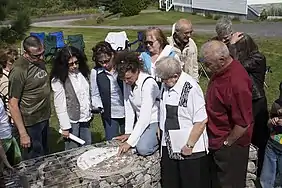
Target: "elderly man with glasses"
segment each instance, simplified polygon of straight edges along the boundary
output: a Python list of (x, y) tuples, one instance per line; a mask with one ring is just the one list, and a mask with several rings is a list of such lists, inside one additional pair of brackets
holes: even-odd
[(214, 40), (206, 43), (202, 46), (201, 52), (204, 64), (212, 71), (212, 77), (207, 88), (206, 101), (207, 105), (206, 106), (208, 118), (207, 130), (209, 138), (209, 149), (212, 160), (212, 168), (211, 172), (212, 178), (212, 187), (221, 187), (244, 188), (246, 176), (249, 153), (249, 148), (251, 141), (253, 127), (252, 104), (252, 82), (243, 66), (236, 60), (232, 58), (226, 45), (222, 42)]
[(8, 91), (9, 99), (9, 107), (12, 118), (18, 130), (20, 138), (20, 145), (24, 148), (23, 153), (23, 159), (28, 159), (38, 157), (48, 153), (47, 144), (47, 139), (51, 109), (50, 100), (50, 90), (49, 79), (43, 58), (44, 52), (44, 47), (38, 38), (33, 36), (28, 36), (23, 42), (24, 54), (14, 64), (9, 76), (9, 87)]
[(199, 77), (198, 70), (198, 63), (197, 58), (198, 54), (197, 47), (195, 43), (191, 37), (193, 32), (193, 29), (191, 21), (184, 19), (180, 19), (175, 23), (173, 27), (172, 36), (168, 37), (167, 40), (171, 46), (173, 46), (177, 56), (179, 57), (181, 62), (184, 64), (183, 68), (184, 72), (185, 72), (191, 76), (198, 82)]

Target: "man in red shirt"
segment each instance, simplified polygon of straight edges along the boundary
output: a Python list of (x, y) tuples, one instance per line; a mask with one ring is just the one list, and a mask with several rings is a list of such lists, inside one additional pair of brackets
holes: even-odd
[(202, 50), (203, 60), (205, 64), (211, 71), (213, 75), (208, 86), (206, 98), (206, 106), (208, 117), (208, 124), (207, 128), (209, 139), (209, 149), (213, 160), (211, 169), (212, 183), (212, 188), (244, 188), (247, 170), (249, 147), (251, 139), (253, 125), (252, 106), (252, 84), (248, 74), (240, 62), (233, 60), (226, 45), (219, 41), (209, 41), (202, 46)]

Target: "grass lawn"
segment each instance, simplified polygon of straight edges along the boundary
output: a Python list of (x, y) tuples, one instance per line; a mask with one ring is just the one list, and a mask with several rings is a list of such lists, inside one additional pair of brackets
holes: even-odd
[[(282, 39), (272, 38), (256, 38), (256, 41), (259, 46), (260, 50), (263, 52), (267, 59), (267, 65), (272, 66), (273, 73), (269, 73), (267, 76), (267, 82), (269, 87), (266, 91), (269, 107), (273, 101), (277, 98), (279, 94), (278, 87), (282, 77), (282, 65), (280, 61), (282, 60), (281, 48), (282, 44)], [(89, 65), (92, 69), (94, 65), (91, 59), (91, 48), (98, 42), (104, 40), (109, 30), (99, 29), (62, 29), (65, 35), (72, 34), (83, 34), (86, 45), (85, 51), (87, 56), (89, 60)], [(50, 137), (50, 146), (51, 152), (61, 151), (63, 148), (63, 143), (59, 134), (57, 131), (58, 129), (58, 122), (53, 108), (52, 110), (51, 125), (52, 127)], [(94, 119), (91, 125), (91, 128), (94, 141), (97, 142), (104, 140), (104, 131), (101, 122), (100, 118), (97, 114)], [(203, 43), (212, 36), (204, 35), (194, 35), (193, 38), (198, 46), (199, 49)], [(53, 28), (32, 28), (31, 31), (36, 32), (40, 32), (42, 31), (49, 32), (58, 31)], [(127, 33), (129, 40), (132, 41), (136, 39), (137, 35), (136, 31), (132, 31), (128, 30)], [(208, 81), (203, 75), (200, 80), (200, 85), (205, 92)], [(50, 71), (51, 66), (48, 64), (48, 68)], [(166, 33), (167, 35), (170, 33)]]
[[(139, 15), (128, 17), (123, 17), (112, 19), (108, 18), (100, 25), (113, 25), (117, 26), (144, 25), (171, 25), (176, 22), (175, 21), (175, 20), (179, 20), (181, 18), (186, 18), (191, 20), (193, 24), (212, 24), (216, 22), (215, 20), (202, 17), (203, 16), (193, 15), (189, 13), (179, 12), (169, 11), (171, 12), (167, 12), (145, 13), (140, 13)], [(95, 17), (90, 19), (76, 21), (72, 24), (77, 25), (97, 25)]]

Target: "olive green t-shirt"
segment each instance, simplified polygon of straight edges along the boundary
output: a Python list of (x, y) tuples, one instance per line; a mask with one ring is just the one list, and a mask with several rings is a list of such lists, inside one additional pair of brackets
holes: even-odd
[(32, 63), (25, 59), (26, 58), (21, 57), (14, 63), (9, 75), (9, 97), (11, 98), (13, 97), (19, 99), (19, 105), (25, 126), (31, 126), (35, 124), (49, 119), (51, 111), (50, 96), (50, 88), (49, 77), (44, 62), (36, 63)]

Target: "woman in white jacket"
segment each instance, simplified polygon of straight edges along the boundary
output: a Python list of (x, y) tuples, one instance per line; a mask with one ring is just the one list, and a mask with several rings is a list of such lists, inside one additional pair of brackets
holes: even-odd
[(86, 62), (86, 56), (80, 51), (77, 48), (69, 46), (71, 47), (65, 47), (60, 50), (54, 61), (51, 73), (51, 86), (54, 93), (54, 104), (56, 113), (59, 120), (60, 128), (62, 130), (62, 134), (65, 139), (65, 148), (66, 150), (74, 148), (79, 146), (79, 144), (69, 139), (69, 134), (71, 133), (76, 136), (79, 137), (85, 141), (85, 144), (91, 144), (91, 140), (90, 121), (92, 116), (91, 111), (90, 89), (88, 76), (90, 72)]
[(144, 72), (143, 63), (139, 59), (137, 54), (133, 52), (121, 52), (116, 56), (114, 61), (119, 78), (124, 81), (124, 95), (125, 117), (125, 134), (115, 138), (124, 142), (119, 149), (119, 154), (126, 152), (132, 147), (135, 147), (138, 154), (145, 156), (153, 154), (158, 148), (158, 141), (157, 137), (159, 108), (158, 95), (159, 97), (159, 88), (155, 79), (148, 74)]

